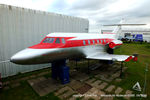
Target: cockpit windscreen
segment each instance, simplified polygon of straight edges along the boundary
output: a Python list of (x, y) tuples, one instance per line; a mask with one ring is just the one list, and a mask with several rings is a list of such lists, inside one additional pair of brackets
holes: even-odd
[(47, 38), (42, 42), (45, 43), (53, 43), (55, 38)]

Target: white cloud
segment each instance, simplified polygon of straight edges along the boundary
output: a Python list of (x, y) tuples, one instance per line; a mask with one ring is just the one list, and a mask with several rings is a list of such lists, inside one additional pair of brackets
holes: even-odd
[(112, 13), (116, 13), (117, 12), (129, 10), (135, 8), (137, 6), (137, 2), (140, 0), (119, 0), (119, 1), (112, 4), (108, 6), (108, 11)]
[(94, 31), (99, 30), (102, 24), (108, 24), (117, 23), (122, 19), (120, 18), (125, 18), (126, 20), (127, 21), (131, 23), (144, 23), (148, 24), (147, 27), (150, 27), (150, 21), (149, 23), (150, 17), (150, 5), (149, 7), (150, 1), (148, 0), (0, 0), (0, 3), (18, 6), (21, 7), (29, 8), (38, 10), (54, 12), (68, 15), (86, 18), (88, 18), (90, 22), (90, 31)]
[(77, 1), (75, 0), (66, 0), (66, 2), (68, 5), (72, 5)]

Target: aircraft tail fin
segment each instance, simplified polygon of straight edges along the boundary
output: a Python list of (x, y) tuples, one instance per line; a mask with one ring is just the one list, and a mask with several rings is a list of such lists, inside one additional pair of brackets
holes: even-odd
[(116, 33), (115, 38), (118, 39), (122, 32), (121, 26), (134, 26), (147, 25), (145, 24), (124, 24), (125, 20), (123, 18), (120, 22), (120, 24), (115, 24), (103, 25), (106, 26), (116, 26), (112, 32), (110, 33), (115, 33), (115, 35)]
[(123, 18), (120, 22), (120, 24), (115, 24), (103, 25), (106, 26), (115, 26), (114, 30), (110, 33), (115, 33), (115, 35), (116, 33), (115, 38), (118, 39), (121, 33), (122, 32), (121, 27), (125, 21)]

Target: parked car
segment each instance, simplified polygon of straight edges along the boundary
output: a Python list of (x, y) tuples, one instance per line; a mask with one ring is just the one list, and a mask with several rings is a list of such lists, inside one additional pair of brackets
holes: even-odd
[(137, 41), (142, 42), (143, 42), (143, 34), (135, 34), (133, 35), (134, 41), (139, 42)]

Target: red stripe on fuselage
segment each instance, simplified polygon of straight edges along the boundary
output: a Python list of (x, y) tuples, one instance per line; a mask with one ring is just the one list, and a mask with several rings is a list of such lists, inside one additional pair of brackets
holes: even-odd
[[(63, 48), (76, 47), (83, 46), (94, 45), (98, 45), (98, 44), (104, 45), (111, 42), (112, 40), (113, 42), (113, 39), (84, 39), (85, 43), (85, 45), (83, 44), (83, 40), (68, 40), (71, 39), (75, 38), (75, 37), (46, 37), (41, 41), (42, 42), (38, 44), (30, 47), (28, 48), (37, 49), (44, 49), (59, 48)], [(43, 43), (43, 41), (47, 38), (55, 38), (54, 42), (52, 43)], [(55, 43), (56, 39), (56, 38), (60, 38), (60, 39), (61, 40), (61, 39), (62, 38), (66, 39), (65, 40), (65, 43), (62, 43), (62, 40), (61, 42), (60, 40), (61, 43)], [(90, 45), (88, 41), (88, 40), (90, 40)], [(93, 43), (93, 40), (94, 40), (95, 43)], [(98, 42), (97, 40), (99, 40), (99, 44)]]

